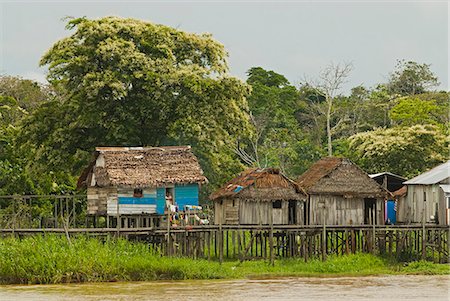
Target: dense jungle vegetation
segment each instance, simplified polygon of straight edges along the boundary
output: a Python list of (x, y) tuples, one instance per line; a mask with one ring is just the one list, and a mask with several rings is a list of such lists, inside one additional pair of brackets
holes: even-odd
[(48, 68), (48, 84), (44, 85), (28, 80), (6, 75), (0, 76), (0, 195), (19, 194), (60, 194), (74, 192), (77, 178), (89, 161), (95, 146), (151, 146), (188, 144), (192, 146), (210, 182), (204, 192), (204, 196), (247, 166), (278, 167), (289, 176), (296, 177), (322, 156), (331, 155), (348, 157), (368, 172), (390, 171), (406, 177), (412, 177), (448, 159), (449, 92), (436, 90), (439, 81), (427, 63), (399, 60), (386, 81), (372, 87), (361, 86), (353, 87), (350, 93), (342, 93), (342, 86), (351, 75), (352, 65), (344, 63), (317, 67), (321, 72), (317, 79), (305, 80), (296, 87), (281, 74), (259, 67), (250, 68), (245, 82), (229, 74), (226, 49), (209, 34), (192, 34), (168, 27), (131, 19), (109, 17), (95, 20), (82, 18), (70, 20), (67, 25), (70, 35), (54, 44), (43, 56), (40, 64)]

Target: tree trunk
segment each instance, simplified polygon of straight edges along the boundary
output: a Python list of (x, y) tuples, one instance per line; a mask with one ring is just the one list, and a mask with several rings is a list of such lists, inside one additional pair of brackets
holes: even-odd
[(331, 128), (331, 124), (330, 126), (331, 120), (331, 115), (332, 103), (332, 99), (329, 97), (327, 97), (327, 102), (328, 106), (326, 118), (327, 125), (326, 123), (327, 129), (327, 142), (328, 156), (332, 157), (332, 145)]

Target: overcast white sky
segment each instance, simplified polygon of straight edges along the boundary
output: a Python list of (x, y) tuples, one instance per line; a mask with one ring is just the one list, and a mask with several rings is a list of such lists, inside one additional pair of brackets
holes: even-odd
[(136, 18), (162, 24), (197, 33), (210, 32), (216, 39), (224, 44), (230, 55), (229, 60), (232, 74), (245, 80), (248, 68), (259, 66), (283, 74), (294, 84), (300, 82), (304, 76), (315, 77), (321, 69), (331, 62), (352, 62), (354, 66), (346, 88), (362, 84), (369, 87), (385, 81), (399, 59), (413, 60), (418, 62), (432, 64), (431, 68), (439, 77), (441, 84), (440, 88), (448, 90), (449, 6), (447, 1), (396, 2), (384, 1), (346, 1), (308, 2), (292, 1), (288, 2), (228, 1), (213, 2), (208, 1), (13, 1), (0, 0), (1, 50), (0, 73), (4, 75), (16, 75), (44, 82), (46, 69), (38, 66), (39, 59), (55, 41), (70, 34), (64, 28), (65, 22), (60, 20), (65, 16), (97, 18), (111, 15)]

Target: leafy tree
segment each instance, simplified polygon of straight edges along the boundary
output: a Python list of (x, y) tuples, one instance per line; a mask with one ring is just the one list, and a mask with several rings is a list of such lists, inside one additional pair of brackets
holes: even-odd
[(411, 61), (399, 60), (394, 71), (390, 76), (390, 79), (388, 85), (390, 93), (393, 94), (403, 95), (403, 96), (420, 94), (425, 92), (429, 89), (438, 86), (439, 84), (437, 77), (430, 69), (431, 64), (421, 64)]
[(415, 125), (411, 127), (395, 127), (387, 129), (378, 129), (368, 132), (359, 133), (349, 138), (349, 148), (348, 153), (354, 161), (368, 172), (373, 173), (384, 171), (388, 171), (402, 175), (406, 177), (412, 177), (448, 159), (448, 139), (436, 126), (430, 125)]
[(227, 174), (236, 172), (239, 165), (234, 155), (226, 146), (232, 144), (238, 135), (247, 135), (251, 134), (246, 97), (250, 88), (239, 80), (228, 75), (227, 54), (223, 46), (208, 34), (192, 34), (165, 26), (136, 20), (108, 17), (96, 20), (82, 18), (68, 21), (67, 28), (75, 31), (72, 35), (57, 42), (42, 58), (41, 65), (47, 65), (49, 69), (48, 80), (63, 97), (54, 99), (41, 106), (25, 123), (23, 140), (29, 141), (25, 144), (35, 150), (37, 159), (46, 162), (50, 170), (65, 170), (75, 175), (86, 162), (95, 145), (156, 145), (191, 144), (201, 160), (208, 176), (214, 184), (226, 180)]
[(252, 86), (252, 92), (248, 99), (255, 134), (249, 139), (241, 139), (240, 144), (234, 149), (245, 163), (261, 167), (278, 167), (285, 173), (293, 176), (303, 172), (310, 162), (319, 157), (319, 151), (310, 142), (309, 138), (301, 130), (296, 117), (300, 105), (299, 94), (297, 90), (284, 76), (273, 71), (267, 71), (259, 66), (249, 69), (247, 83)]
[(11, 97), (16, 101), (18, 106), (29, 112), (36, 108), (40, 104), (47, 100), (49, 96), (53, 93), (51, 87), (44, 86), (37, 83), (31, 80), (23, 79), (19, 77), (7, 76), (0, 76), (0, 95), (6, 97)]
[(352, 65), (348, 63), (342, 65), (338, 64), (331, 64), (322, 70), (318, 80), (314, 82), (307, 83), (308, 87), (316, 91), (317, 94), (322, 95), (325, 99), (325, 104), (322, 103), (310, 102), (310, 104), (315, 106), (317, 113), (325, 116), (326, 123), (327, 147), (328, 156), (332, 156), (332, 137), (343, 120), (337, 120), (336, 124), (332, 124), (334, 112), (334, 103), (343, 84), (344, 84), (352, 69)]
[(393, 122), (400, 125), (411, 126), (417, 124), (437, 124), (437, 120), (439, 112), (439, 108), (434, 100), (421, 100), (417, 98), (401, 98), (398, 102), (390, 111), (390, 116)]

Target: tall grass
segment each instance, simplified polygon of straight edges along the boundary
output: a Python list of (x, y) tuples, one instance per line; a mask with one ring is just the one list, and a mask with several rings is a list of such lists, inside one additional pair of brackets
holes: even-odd
[(97, 239), (80, 236), (72, 238), (70, 243), (64, 236), (50, 235), (27, 237), (22, 239), (14, 238), (0, 238), (0, 283), (55, 283), (78, 282), (149, 280), (171, 279), (175, 280), (186, 279), (203, 279), (240, 278), (252, 276), (277, 275), (281, 276), (294, 275), (321, 275), (325, 274), (346, 275), (360, 275), (398, 273), (444, 273), (449, 274), (450, 270), (449, 266), (436, 268), (437, 265), (421, 263), (417, 266), (411, 265), (405, 268), (369, 254), (360, 254), (337, 257), (329, 257), (327, 261), (314, 260), (305, 262), (301, 259), (290, 259), (276, 260), (274, 267), (263, 261), (248, 261), (241, 263), (237, 261), (229, 261), (222, 264), (201, 259), (178, 258), (159, 256), (144, 243), (132, 242), (121, 239), (107, 239), (103, 241)]

